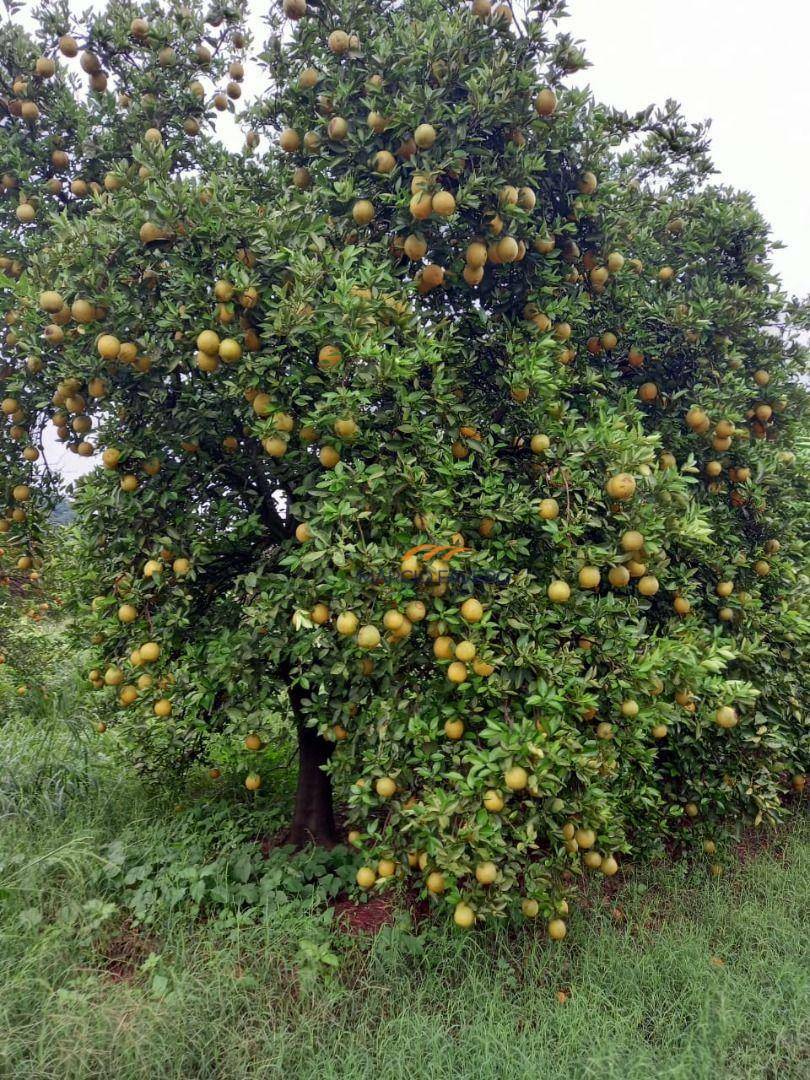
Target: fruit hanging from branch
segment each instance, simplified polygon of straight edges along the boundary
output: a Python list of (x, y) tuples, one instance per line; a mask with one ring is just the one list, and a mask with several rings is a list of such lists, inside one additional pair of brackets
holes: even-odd
[[(710, 186), (705, 129), (689, 125), (671, 102), (658, 114), (616, 115), (565, 82), (585, 61), (555, 25), (564, 5), (539, 5), (521, 19), (482, 0), (450, 10), (435, 0), (319, 6), (286, 0), (268, 15), (274, 36), (252, 73), (262, 91), (245, 104), (249, 60), (240, 2), (212, 12), (152, 3), (146, 13), (111, 5), (77, 28), (42, 13), (47, 56), (17, 27), (0, 30), (0, 67), (13, 90), (0, 121), (4, 352), (0, 370), (1, 574), (39, 591), (54, 484), (39, 460), (43, 428), (94, 466), (75, 491), (70, 605), (77, 641), (93, 648), (91, 683), (107, 706), (103, 736), (147, 778), (236, 775), (251, 801), (275, 797), (269, 756), (281, 740), (298, 744), (298, 782), (289, 838), (295, 843), (339, 841), (334, 801), (351, 824), (359, 890), (381, 890), (405, 874), (462, 929), (513, 913), (564, 939), (573, 870), (609, 875), (667, 842), (720, 844), (726, 824), (780, 819), (783, 797), (807, 769), (799, 722), (806, 704), (801, 526), (808, 507), (800, 437), (807, 413), (797, 312), (770, 286), (768, 231), (746, 196)], [(229, 152), (215, 136), (216, 113), (227, 111), (245, 131), (245, 151)], [(88, 82), (88, 95), (73, 93), (67, 68)]]

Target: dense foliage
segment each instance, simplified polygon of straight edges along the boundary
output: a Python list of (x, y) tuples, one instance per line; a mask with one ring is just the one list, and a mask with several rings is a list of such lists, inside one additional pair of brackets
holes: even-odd
[[(807, 753), (802, 659), (806, 644), (806, 393), (799, 336), (807, 314), (787, 301), (769, 267), (769, 232), (748, 197), (710, 184), (705, 130), (688, 125), (674, 105), (627, 117), (564, 85), (585, 58), (555, 27), (563, 2), (538, 0), (521, 20), (484, 0), (449, 10), (435, 0), (317, 4), (286, 0), (262, 56), (263, 90), (240, 118), (249, 126), (244, 152), (228, 154), (210, 132), (210, 118), (239, 97), (247, 39), (240, 11), (114, 4), (73, 36), (63, 8), (43, 10), (38, 44), (8, 26), (0, 43), (4, 341), (2, 379), (7, 556), (22, 574), (37, 573), (42, 518), (50, 504), (35, 450), (46, 421), (78, 455), (104, 453), (75, 496), (78, 525), (62, 548), (79, 638), (97, 649), (90, 680), (109, 701), (109, 734), (142, 771), (165, 783), (189, 766), (244, 775), (248, 790), (268, 793), (266, 743), (297, 730), (300, 768), (292, 841), (334, 841), (333, 785), (367, 863), (356, 879), (367, 890), (405, 873), (452, 906), (459, 926), (491, 914), (543, 915), (561, 937), (572, 869), (616, 872), (620, 859), (677, 840), (717, 848), (724, 823), (778, 820), (785, 791), (802, 785)], [(57, 53), (79, 53), (88, 91)]]

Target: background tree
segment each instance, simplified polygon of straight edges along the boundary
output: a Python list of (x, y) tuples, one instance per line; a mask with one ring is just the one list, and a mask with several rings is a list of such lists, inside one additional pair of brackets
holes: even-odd
[[(208, 114), (239, 95), (240, 59), (227, 67), (234, 86), (208, 96), (199, 67), (224, 80), (223, 48), (248, 46), (237, 9), (209, 12), (114, 5), (77, 35), (108, 81), (86, 60), (93, 92), (69, 94), (61, 72), (14, 90), (2, 128), (3, 154), (17, 163), (5, 199), (40, 197), (34, 222), (10, 221), (5, 294), (12, 321), (4, 379), (13, 423), (31, 440), (46, 414), (78, 454), (103, 449), (101, 466), (79, 485), (77, 531), (71, 549), (79, 634), (99, 649), (90, 680), (111, 699), (111, 733), (141, 769), (165, 781), (193, 763), (242, 775), (249, 791), (268, 790), (265, 744), (297, 732), (300, 776), (291, 839), (335, 842), (334, 785), (367, 864), (357, 876), (362, 889), (407, 872), (452, 906), (458, 925), (518, 909), (562, 937), (571, 869), (618, 870), (618, 855), (651, 852), (674, 837), (716, 847), (724, 821), (778, 819), (791, 776), (803, 777), (801, 654), (807, 639), (800, 521), (808, 499), (794, 447), (807, 417), (797, 333), (805, 316), (787, 305), (769, 270), (767, 230), (746, 197), (705, 185), (711, 171), (703, 128), (687, 125), (675, 105), (626, 117), (563, 85), (585, 59), (554, 27), (565, 5), (539, 2), (521, 18), (481, 0), (449, 12), (433, 0), (306, 5), (286, 0), (262, 56), (267, 88), (246, 113), (246, 153), (229, 155), (205, 132)], [(82, 174), (100, 190), (67, 197), (35, 155), (67, 122), (49, 98), (70, 103)], [(12, 80), (37, 69), (34, 48), (12, 34), (3, 51)], [(69, 29), (63, 11), (43, 16), (43, 54)], [(15, 551), (25, 546), (25, 522), (10, 522)]]

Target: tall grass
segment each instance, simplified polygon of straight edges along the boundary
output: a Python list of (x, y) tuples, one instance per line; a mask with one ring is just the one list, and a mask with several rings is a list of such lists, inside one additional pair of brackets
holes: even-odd
[(146, 930), (131, 927), (124, 905), (104, 892), (98, 870), (108, 843), (125, 832), (159, 848), (173, 832), (171, 809), (99, 761), (94, 743), (52, 714), (5, 726), (0, 737), (6, 761), (0, 829), (0, 1076), (36, 1080), (289, 1077), (508, 1080), (526, 1078), (797, 1080), (807, 1074), (810, 1027), (807, 932), (810, 834), (800, 819), (753, 857), (739, 860), (721, 880), (708, 879), (704, 867), (661, 865), (632, 875), (610, 897), (594, 888), (562, 945), (552, 945), (531, 928), (464, 935), (435, 922), (386, 929), (372, 941), (345, 937), (318, 912), (296, 907), (259, 917), (232, 911), (212, 921), (194, 920), (179, 906)]
[(118, 927), (95, 924), (82, 883), (81, 861), (93, 857), (91, 844), (61, 836), (45, 860), (27, 868), (50, 894), (48, 921), (31, 927), (11, 903), (0, 929), (3, 956), (0, 1025), (6, 1034), (0, 1055), (4, 1075), (46, 1078), (271, 1077), (516, 1077), (796, 1078), (805, 1075), (809, 1012), (806, 941), (803, 930), (810, 865), (806, 836), (798, 831), (782, 848), (761, 855), (720, 884), (688, 877), (671, 886), (664, 871), (650, 879), (650, 892), (629, 889), (620, 899), (625, 917), (619, 924), (601, 907), (576, 920), (564, 946), (551, 946), (530, 933), (461, 936), (436, 927), (420, 934), (385, 933), (372, 942), (335, 942), (342, 964), (335, 974), (306, 978), (300, 941), (320, 940), (318, 927), (304, 916), (242, 927), (194, 927), (180, 918), (147, 941), (124, 979), (110, 972), (108, 957), (119, 957)]
[(28, 683), (26, 695), (18, 698), (13, 688), (15, 680), (5, 669), (0, 669), (0, 818), (7, 814), (20, 815), (30, 811), (38, 815), (43, 811), (63, 812), (72, 800), (98, 785), (104, 764), (98, 743), (91, 740), (92, 724), (100, 704), (80, 685), (75, 659), (67, 656), (63, 633), (60, 628), (45, 626), (37, 630), (39, 651), (45, 651), (51, 644), (52, 652), (48, 658), (39, 658), (45, 670), (38, 673), (44, 684)]

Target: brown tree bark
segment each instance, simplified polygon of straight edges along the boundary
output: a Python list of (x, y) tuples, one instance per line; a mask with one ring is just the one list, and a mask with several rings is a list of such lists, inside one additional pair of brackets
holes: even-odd
[(331, 780), (322, 767), (328, 762), (335, 745), (326, 740), (314, 729), (304, 725), (299, 721), (298, 731), (299, 761), (298, 785), (289, 839), (297, 848), (310, 843), (330, 847), (339, 842), (334, 816)]

